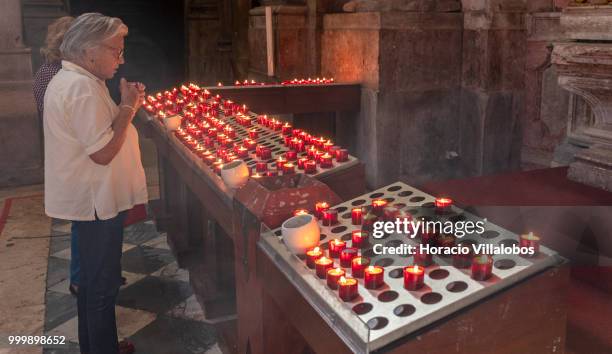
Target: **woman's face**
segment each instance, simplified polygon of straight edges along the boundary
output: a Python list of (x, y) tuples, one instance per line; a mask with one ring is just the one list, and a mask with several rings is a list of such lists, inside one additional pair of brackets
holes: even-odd
[(93, 62), (90, 59), (91, 66), (90, 71), (99, 78), (103, 80), (109, 80), (114, 76), (119, 66), (124, 63), (123, 53), (124, 47), (124, 36), (120, 35), (116, 35), (105, 40), (97, 47), (92, 50), (91, 55)]

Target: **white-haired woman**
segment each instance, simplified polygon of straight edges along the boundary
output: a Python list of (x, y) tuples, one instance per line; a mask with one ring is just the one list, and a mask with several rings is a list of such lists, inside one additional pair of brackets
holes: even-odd
[(121, 282), (121, 261), (124, 217), (127, 211), (135, 205), (148, 202), (144, 171), (140, 158), (137, 133), (131, 122), (144, 97), (144, 85), (137, 83), (129, 83), (124, 78), (120, 80), (121, 104), (115, 105), (104, 82), (112, 77), (123, 62), (124, 39), (128, 30), (121, 20), (95, 13), (87, 13), (76, 18), (65, 34), (60, 48), (62, 55), (62, 68), (49, 84), (44, 101), (45, 177), (45, 209), (48, 216), (74, 221), (79, 238), (79, 252), (81, 265), (78, 298), (78, 318), (79, 342), (82, 353), (99, 354), (119, 353), (115, 314), (115, 302)]

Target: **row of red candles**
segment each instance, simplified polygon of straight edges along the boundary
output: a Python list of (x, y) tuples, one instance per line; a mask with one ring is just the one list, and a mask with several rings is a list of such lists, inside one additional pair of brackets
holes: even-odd
[[(327, 84), (335, 82), (333, 78), (328, 79), (324, 77), (325, 78), (317, 78), (313, 79), (309, 78), (305, 79), (298, 79), (296, 78), (292, 80), (288, 81), (282, 81), (281, 84), (284, 85), (304, 85), (323, 84)], [(246, 80), (242, 81), (236, 80), (233, 86), (258, 86), (273, 85), (277, 85), (277, 83), (272, 83), (258, 82), (254, 80)], [(216, 86), (220, 87), (224, 86), (222, 82), (218, 82)]]
[[(356, 278), (364, 278), (364, 286), (368, 289), (375, 289), (381, 287), (384, 283), (384, 269), (379, 266), (371, 266), (368, 258), (359, 255), (359, 249), (366, 245), (368, 233), (362, 230), (352, 230), (351, 247), (347, 247), (347, 243), (343, 240), (335, 239), (328, 243), (328, 257), (324, 257), (324, 251), (318, 246), (306, 252), (306, 263), (308, 267), (315, 269), (317, 276), (327, 280), (327, 285), (334, 290), (339, 288), (339, 296), (345, 301), (350, 301), (358, 295), (357, 281), (345, 277), (346, 273), (343, 269), (334, 266), (333, 258), (339, 258), (341, 267), (346, 268), (350, 267), (352, 276)], [(490, 278), (492, 273), (493, 258), (489, 255), (474, 255), (470, 252), (466, 254), (458, 254), (453, 256), (453, 265), (458, 268), (471, 268), (471, 275), (474, 280), (484, 281)], [(433, 264), (432, 255), (418, 252), (414, 255), (415, 264), (404, 268), (404, 287), (408, 290), (417, 290), (424, 285), (424, 268)], [(320, 202), (315, 204), (315, 215), (319, 218), (323, 218), (322, 222), (325, 227), (333, 224), (333, 219), (337, 217), (337, 210), (330, 208), (328, 202)], [(535, 251), (539, 250), (539, 237), (531, 233), (520, 236), (520, 247), (534, 247)], [(359, 225), (362, 221), (362, 208), (353, 208), (351, 212), (352, 224)], [(439, 247), (453, 247), (455, 240), (453, 236), (437, 239)], [(453, 201), (448, 198), (437, 198), (435, 204), (437, 208), (449, 208)], [(380, 199), (374, 199), (371, 208), (383, 208), (387, 205), (386, 200)], [(428, 243), (432, 241), (430, 234), (421, 235), (423, 243)], [(308, 213), (305, 209), (295, 210), (294, 215)]]
[[(348, 151), (333, 145), (330, 141), (323, 138), (317, 139), (298, 129), (292, 129), (288, 123), (283, 123), (274, 119), (268, 119), (265, 115), (258, 117), (258, 123), (275, 130), (280, 130), (285, 137), (284, 143), (292, 149), (286, 153), (284, 159), (280, 157), (277, 163), (277, 170), (286, 174), (295, 173), (295, 164), (286, 162), (284, 160), (297, 160), (297, 152), (302, 152), (307, 144), (313, 144), (307, 153), (310, 159), (302, 158), (297, 161), (298, 168), (306, 173), (316, 173), (316, 163), (320, 164), (322, 168), (333, 168), (332, 158), (339, 162), (348, 161)], [(235, 131), (224, 122), (215, 118), (207, 112), (203, 120), (199, 114), (210, 108), (216, 108), (221, 100), (218, 94), (213, 99), (213, 104), (204, 103), (197, 107), (207, 106), (202, 110), (198, 111), (194, 105), (188, 104), (190, 110), (184, 113), (186, 119), (182, 122), (188, 133), (179, 130), (177, 134), (192, 150), (202, 151), (198, 139), (202, 137), (204, 131), (208, 136), (204, 137), (203, 146), (209, 148), (214, 147), (215, 139), (220, 146), (230, 148), (234, 145)], [(240, 113), (246, 111), (246, 106), (240, 106), (229, 100), (223, 100), (223, 107), (234, 112), (238, 111), (235, 121), (244, 126), (250, 126), (251, 118)], [(239, 158), (247, 157), (249, 152), (255, 145), (255, 141), (245, 139), (243, 146), (236, 146), (234, 153)], [(161, 99), (165, 96), (168, 102), (177, 101), (178, 89), (174, 89), (163, 94), (158, 93), (155, 98), (150, 95), (147, 99), (149, 104), (154, 103), (157, 99)], [(262, 146), (257, 152), (257, 157), (263, 160), (271, 158), (271, 151)], [(268, 176), (275, 173), (267, 170), (267, 165), (259, 164), (255, 172), (260, 173), (266, 172)], [(230, 161), (235, 158), (232, 154), (225, 158), (217, 156), (214, 160), (209, 157), (210, 165), (219, 160)], [(188, 90), (190, 94), (199, 89), (191, 84), (189, 88), (182, 86), (180, 91), (184, 96)], [(256, 139), (258, 135), (257, 129), (249, 129), (249, 139)], [(217, 129), (221, 129), (225, 125), (223, 133), (217, 135)], [(204, 94), (206, 98), (210, 98), (210, 93), (205, 90)], [(189, 100), (196, 96), (188, 96), (184, 99)], [(149, 105), (149, 110), (155, 110)], [(165, 115), (162, 111), (157, 114)], [(321, 147), (324, 151), (316, 150)]]

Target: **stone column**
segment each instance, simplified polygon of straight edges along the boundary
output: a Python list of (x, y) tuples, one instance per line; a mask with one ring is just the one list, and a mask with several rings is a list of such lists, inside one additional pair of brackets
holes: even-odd
[(37, 183), (42, 182), (42, 147), (41, 125), (38, 118), (32, 91), (32, 79), (31, 50), (23, 45), (21, 4), (19, 0), (0, 0), (0, 64), (0, 119), (0, 187), (7, 186)]
[[(321, 45), (322, 76), (333, 76), (339, 82), (360, 82), (362, 86), (361, 111), (357, 117), (344, 117), (336, 121), (337, 143), (346, 146), (367, 164), (367, 179), (369, 187), (377, 187), (401, 179), (415, 184), (434, 178), (451, 178), (456, 176), (459, 122), (458, 116), (461, 78), (462, 14), (458, 12), (445, 12), (441, 9), (428, 11), (406, 11), (362, 12), (325, 15), (323, 21), (323, 33)], [(451, 11), (458, 11), (460, 3), (456, 3)], [(374, 3), (360, 3), (360, 6), (378, 5)], [(433, 2), (423, 1), (418, 4), (427, 5)]]
[(461, 125), (461, 150), (459, 154), (465, 175), (479, 175), (520, 168), (521, 136), (520, 117), (525, 113), (525, 85), (526, 35), (524, 19), (527, 9), (525, 0), (462, 0), (464, 16), (462, 92), (460, 117)]
[(607, 190), (612, 192), (612, 43), (612, 32), (608, 29), (612, 28), (612, 6), (587, 6), (566, 7), (561, 18), (561, 22), (570, 41), (555, 43), (552, 60), (559, 72), (559, 84), (565, 89), (584, 100), (587, 106), (585, 110), (570, 109), (568, 123), (568, 144), (574, 145), (578, 151), (574, 156), (574, 162), (570, 164), (568, 177), (573, 180)]

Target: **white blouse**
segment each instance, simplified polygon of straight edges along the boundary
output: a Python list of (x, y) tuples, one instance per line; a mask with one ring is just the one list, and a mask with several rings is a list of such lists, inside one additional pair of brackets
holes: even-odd
[(106, 166), (95, 163), (89, 156), (103, 148), (113, 137), (112, 123), (120, 110), (112, 99), (104, 82), (83, 68), (71, 62), (62, 61), (62, 68), (49, 84), (44, 99), (44, 115), (43, 119), (45, 152), (45, 211), (48, 216), (60, 219), (80, 221), (95, 220), (96, 215), (101, 221), (115, 217), (119, 212), (130, 209), (135, 205), (146, 203), (148, 199), (144, 170), (142, 166), (137, 131), (131, 123), (128, 127), (126, 139), (120, 150), (110, 163)]

